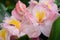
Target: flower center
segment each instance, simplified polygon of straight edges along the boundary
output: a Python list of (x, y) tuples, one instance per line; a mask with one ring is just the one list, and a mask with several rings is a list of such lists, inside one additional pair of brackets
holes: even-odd
[(0, 37), (3, 39), (1, 40), (6, 40), (6, 35), (7, 33), (5, 29), (2, 29), (0, 32)]
[(36, 14), (36, 16), (38, 20), (38, 22), (42, 23), (45, 16), (45, 12), (43, 11), (39, 12), (41, 11), (37, 11)]
[(20, 22), (16, 20), (12, 19), (9, 21), (9, 25), (10, 24), (14, 25), (17, 29), (20, 29), (21, 25), (20, 27)]

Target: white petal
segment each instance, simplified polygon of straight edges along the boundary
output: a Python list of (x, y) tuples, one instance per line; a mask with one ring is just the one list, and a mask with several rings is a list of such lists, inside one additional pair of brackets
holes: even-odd
[(45, 24), (40, 26), (41, 31), (45, 36), (49, 37), (52, 25), (51, 21), (47, 21), (46, 23), (45, 21)]
[(16, 28), (12, 26), (8, 26), (10, 27), (8, 29), (11, 34), (12, 32), (12, 35), (18, 35), (19, 34), (19, 30)]

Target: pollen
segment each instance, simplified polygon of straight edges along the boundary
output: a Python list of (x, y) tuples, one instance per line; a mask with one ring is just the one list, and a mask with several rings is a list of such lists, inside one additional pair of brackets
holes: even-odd
[(17, 29), (20, 29), (21, 25), (20, 27), (20, 22), (14, 19), (12, 19), (9, 21), (9, 25), (10, 24), (14, 25)]
[(45, 6), (46, 4), (50, 10), (51, 9), (51, 5), (47, 2), (45, 2)]
[(48, 5), (48, 8), (51, 9), (51, 5)]
[(6, 40), (6, 35), (7, 33), (5, 29), (2, 29), (0, 32), (0, 37), (3, 39), (1, 40)]
[(42, 23), (45, 16), (45, 12), (43, 11), (39, 12), (41, 11), (37, 11), (36, 14), (36, 16), (39, 22)]

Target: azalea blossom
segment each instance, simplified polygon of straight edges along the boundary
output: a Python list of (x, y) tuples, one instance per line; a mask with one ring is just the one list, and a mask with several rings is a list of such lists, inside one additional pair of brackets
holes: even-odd
[[(35, 6), (33, 10), (32, 10), (34, 17), (36, 17), (39, 23), (40, 23), (40, 27), (42, 28), (40, 28), (42, 33), (46, 36), (49, 37), (50, 31), (53, 23), (56, 19), (58, 15), (58, 9), (56, 3), (55, 5), (53, 1), (52, 3), (48, 0), (41, 0), (39, 4)], [(46, 28), (46, 29), (45, 30), (45, 28)]]
[[(19, 27), (21, 27), (21, 30), (17, 31), (17, 34), (18, 34), (19, 31), (21, 33), (27, 34), (30, 38), (38, 37), (40, 35), (41, 32), (40, 32), (38, 27), (34, 27), (34, 25), (32, 24), (33, 22), (32, 20), (34, 20), (35, 23), (35, 21), (34, 18), (32, 19), (33, 16), (31, 14), (28, 14), (30, 12), (27, 10), (27, 7), (26, 10), (23, 10), (23, 8), (26, 7), (22, 5), (22, 3), (19, 0), (18, 3), (16, 4), (17, 7), (16, 8), (14, 8), (14, 10), (12, 11), (12, 16), (10, 17), (10, 19), (8, 19), (6, 21), (3, 22), (6, 22), (4, 23), (4, 27), (9, 30), (8, 30), (10, 33), (14, 35), (12, 32), (15, 30), (11, 29), (12, 30), (12, 32), (9, 29), (10, 29), (10, 26), (13, 27), (9, 23), (10, 22), (12, 25), (17, 26), (15, 25), (16, 24), (18, 25), (18, 23), (15, 23), (19, 21), (19, 23), (21, 23), (21, 26), (19, 26)], [(20, 2), (21, 6), (23, 6), (23, 8), (20, 8), (18, 9), (19, 5), (18, 5)], [(16, 19), (17, 20), (16, 22), (14, 20)], [(12, 22), (9, 21), (12, 20)], [(19, 11), (21, 9), (21, 11)], [(5, 26), (7, 26), (6, 28)], [(33, 35), (31, 35), (32, 33)], [(15, 16), (15, 15), (17, 15)], [(20, 16), (18, 17), (18, 16)], [(27, 16), (29, 16), (27, 17)], [(19, 18), (20, 17), (20, 19)], [(14, 18), (16, 18), (14, 19)], [(8, 23), (7, 22), (8, 21)], [(15, 35), (17, 35), (15, 34)], [(18, 6), (17, 5), (18, 5)], [(26, 14), (26, 15), (25, 15)], [(12, 19), (11, 18), (12, 18)], [(14, 19), (14, 20), (13, 19)], [(8, 25), (8, 26), (7, 25)], [(10, 26), (9, 26), (10, 25)], [(18, 27), (18, 26), (17, 27)], [(9, 27), (9, 28), (8, 27)], [(31, 30), (32, 29), (32, 30)], [(20, 31), (21, 31), (21, 32)]]
[(15, 7), (12, 11), (12, 13), (11, 17), (5, 17), (5, 20), (3, 21), (4, 23), (3, 24), (3, 28), (5, 28), (8, 32), (10, 35), (15, 35), (19, 37), (20, 37), (26, 34), (31, 38), (34, 38), (39, 37), (39, 36), (42, 32), (45, 36), (49, 37), (51, 29), (53, 23), (56, 19), (58, 15), (58, 9), (56, 3), (55, 5), (53, 0), (48, 1), (50, 0), (39, 0), (39, 2), (34, 1), (36, 0), (32, 0), (28, 3), (30, 4), (27, 8), (25, 4), (20, 1), (17, 2)]
[(0, 40), (10, 40), (9, 36), (10, 38), (10, 36), (8, 32), (4, 29), (3, 29), (1, 30), (0, 31)]

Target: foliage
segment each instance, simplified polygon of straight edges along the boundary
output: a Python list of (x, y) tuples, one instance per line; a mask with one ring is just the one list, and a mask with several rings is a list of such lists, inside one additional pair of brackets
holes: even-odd
[(60, 6), (60, 0), (55, 0), (55, 4), (56, 3), (59, 8)]
[(53, 26), (51, 32), (49, 39), (50, 40), (60, 40), (60, 17), (56, 18), (58, 19), (53, 23)]
[(32, 40), (26, 35), (23, 36), (17, 39), (20, 40)]

